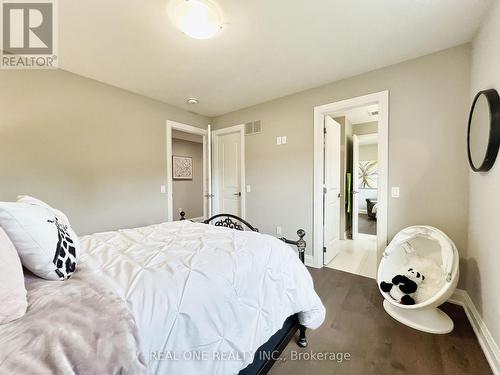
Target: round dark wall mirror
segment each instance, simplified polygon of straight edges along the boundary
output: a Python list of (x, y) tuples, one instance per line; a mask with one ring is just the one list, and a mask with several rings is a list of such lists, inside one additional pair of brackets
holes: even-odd
[(500, 98), (498, 92), (494, 89), (490, 89), (479, 92), (474, 99), (469, 117), (468, 130), (468, 153), (469, 163), (472, 169), (477, 172), (490, 170), (494, 164), (499, 150), (500, 142)]

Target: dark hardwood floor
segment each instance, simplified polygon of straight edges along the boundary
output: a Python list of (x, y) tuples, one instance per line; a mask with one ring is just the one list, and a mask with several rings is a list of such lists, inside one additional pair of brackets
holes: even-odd
[[(326, 320), (320, 328), (314, 331), (307, 330), (309, 347), (303, 349), (299, 348), (294, 341), (290, 342), (269, 373), (273, 375), (286, 374), (316, 375), (325, 374), (428, 374), (432, 375), (443, 374), (455, 375), (464, 374), (493, 374), (462, 308), (448, 303), (442, 306), (443, 310), (451, 316), (455, 324), (455, 330), (447, 335), (433, 335), (414, 330), (399, 323), (386, 314), (382, 306), (383, 299), (378, 290), (375, 280), (327, 268), (310, 270), (314, 280), (316, 289), (326, 308)], [(342, 352), (350, 354), (350, 360), (339, 362), (328, 360), (297, 360), (297, 352)]]
[(377, 231), (377, 221), (373, 219), (369, 218), (370, 217), (366, 214), (359, 214), (358, 217), (358, 232), (361, 233), (365, 234), (376, 235)]

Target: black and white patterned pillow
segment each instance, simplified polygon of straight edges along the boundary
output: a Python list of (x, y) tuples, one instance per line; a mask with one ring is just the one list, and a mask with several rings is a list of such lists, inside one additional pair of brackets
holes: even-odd
[(50, 280), (66, 280), (75, 272), (80, 250), (78, 237), (71, 227), (66, 215), (37, 199), (23, 195), (15, 202), (0, 202), (0, 225), (7, 234), (15, 246), (23, 265), (37, 276)]

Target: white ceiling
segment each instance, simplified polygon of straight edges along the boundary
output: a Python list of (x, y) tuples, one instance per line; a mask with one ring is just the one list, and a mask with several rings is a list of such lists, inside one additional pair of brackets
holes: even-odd
[[(303, 90), (467, 42), (472, 39), (491, 0), (265, 0), (218, 0), (227, 24), (219, 35), (210, 40), (197, 40), (187, 37), (172, 26), (166, 11), (168, 0), (65, 0), (59, 2), (59, 64), (63, 69), (209, 116), (214, 116)], [(201, 101), (195, 107), (185, 104), (188, 97), (197, 97)]]

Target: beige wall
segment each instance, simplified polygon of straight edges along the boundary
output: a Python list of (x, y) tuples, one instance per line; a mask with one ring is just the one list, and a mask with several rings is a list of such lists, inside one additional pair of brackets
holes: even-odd
[[(470, 45), (464, 45), (278, 99), (214, 118), (215, 129), (260, 119), (264, 133), (246, 138), (247, 184), (252, 185), (252, 192), (247, 194), (247, 218), (265, 232), (274, 233), (276, 225), (281, 225), (286, 236), (293, 237), (296, 229), (302, 227), (307, 231), (308, 251), (312, 250), (313, 184), (313, 107), (382, 90), (390, 90), (389, 161), (389, 186), (400, 186), (401, 195), (400, 199), (390, 199), (388, 205), (388, 229), (390, 237), (406, 226), (425, 223), (442, 229), (455, 241), (461, 254), (465, 254), (467, 238), (468, 174), (466, 159), (464, 129), (468, 112), (470, 84)], [(275, 138), (280, 135), (288, 135), (288, 143), (284, 146), (275, 146)]]
[[(173, 180), (173, 217), (175, 221), (181, 217), (178, 214), (181, 209), (186, 212), (186, 219), (203, 217), (203, 144), (198, 142), (193, 142), (174, 138), (172, 141), (172, 156), (187, 156), (192, 157), (193, 165), (193, 180)], [(201, 136), (196, 136), (201, 139)]]
[(358, 135), (363, 135), (377, 133), (378, 131), (378, 122), (374, 121), (376, 122), (370, 122), (355, 124), (351, 125), (353, 126), (353, 134)]
[(378, 159), (378, 149), (377, 144), (367, 144), (365, 145), (360, 145), (359, 148), (359, 160), (362, 161), (377, 161)]
[[(467, 290), (496, 341), (500, 346), (500, 301), (499, 297), (500, 277), (500, 250), (498, 233), (500, 228), (498, 216), (500, 209), (500, 154), (493, 168), (488, 173), (474, 173), (469, 169), (469, 217), (467, 275)], [(473, 43), (471, 91), (469, 99), (469, 105), (477, 92), (484, 89), (495, 88), (500, 91), (500, 25), (498, 21), (500, 17), (500, 3), (496, 2), (480, 31)], [(466, 134), (466, 127), (462, 125), (462, 132)]]
[(207, 118), (193, 114), (175, 107), (63, 71), (0, 71), (0, 200), (14, 200), (19, 193), (33, 195), (66, 212), (78, 234), (144, 225), (165, 221), (167, 217), (167, 194), (160, 194), (160, 185), (166, 185), (166, 119), (204, 127), (209, 122)]

